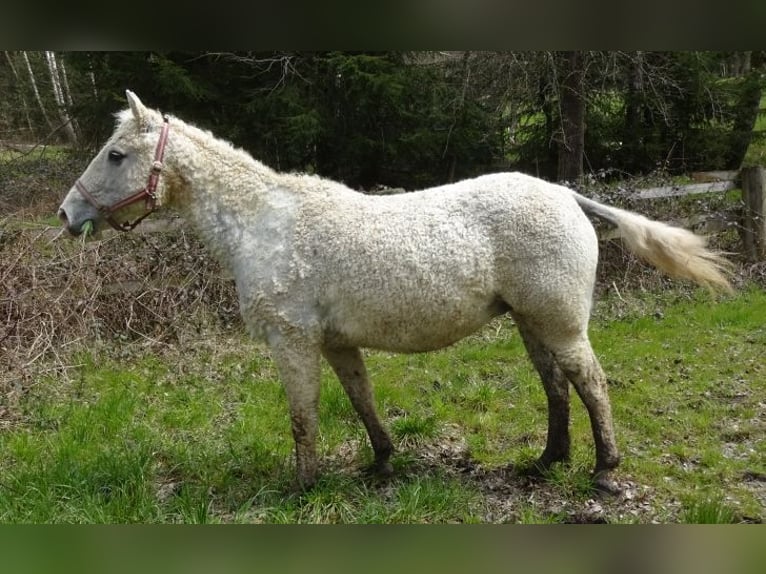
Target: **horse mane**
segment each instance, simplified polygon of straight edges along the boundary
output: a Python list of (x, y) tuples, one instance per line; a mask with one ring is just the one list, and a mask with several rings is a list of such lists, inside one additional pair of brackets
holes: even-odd
[[(277, 183), (282, 187), (302, 195), (335, 193), (341, 190), (353, 193), (359, 193), (342, 183), (314, 174), (303, 172), (280, 172), (254, 157), (246, 150), (228, 141), (213, 134), (210, 130), (199, 127), (170, 114), (166, 114), (171, 124), (170, 137), (171, 141), (175, 132), (179, 132), (202, 149), (211, 151), (214, 155), (231, 159), (231, 163), (246, 166), (266, 185), (273, 185)], [(146, 108), (146, 113), (150, 114), (145, 130), (158, 131), (165, 115), (154, 109)], [(135, 124), (136, 120), (130, 108), (116, 112), (117, 128), (126, 128), (131, 124)], [(234, 188), (228, 188), (228, 192), (239, 191)], [(164, 198), (160, 198), (160, 204), (164, 203)]]

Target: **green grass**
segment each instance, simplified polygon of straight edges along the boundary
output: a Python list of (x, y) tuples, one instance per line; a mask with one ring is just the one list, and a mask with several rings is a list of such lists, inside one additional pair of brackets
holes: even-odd
[(383, 481), (362, 472), (373, 457), (363, 430), (329, 367), (323, 370), (319, 447), (322, 473), (319, 484), (306, 494), (293, 489), (292, 441), (284, 392), (265, 350), (242, 339), (196, 351), (182, 349), (159, 358), (140, 353), (118, 361), (87, 353), (73, 358), (79, 373), (69, 379), (40, 378), (14, 407), (18, 422), (0, 432), (0, 522), (9, 523), (181, 522), (186, 523), (332, 523), (567, 522), (572, 521), (725, 523), (764, 519), (764, 483), (742, 478), (766, 474), (766, 381), (766, 294), (755, 287), (716, 302), (706, 292), (669, 292), (663, 295), (627, 294), (598, 303), (591, 330), (594, 347), (609, 377), (615, 423), (624, 460), (616, 478), (629, 485), (630, 497), (595, 502), (588, 478), (594, 457), (589, 423), (582, 405), (573, 394), (573, 464), (554, 467), (543, 480), (531, 482), (508, 469), (534, 460), (545, 444), (546, 415), (545, 396), (511, 323), (500, 320), (451, 348), (434, 353), (410, 356), (368, 351), (367, 365), (375, 386), (377, 406), (396, 443), (395, 478)]
[(689, 524), (730, 524), (736, 522), (736, 511), (721, 498), (689, 497), (685, 503), (681, 518), (681, 522)]

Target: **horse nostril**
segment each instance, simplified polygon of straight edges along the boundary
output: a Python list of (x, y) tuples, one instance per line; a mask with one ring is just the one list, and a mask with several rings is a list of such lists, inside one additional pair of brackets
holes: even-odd
[(70, 235), (75, 236), (79, 235), (81, 231), (73, 229), (68, 219), (66, 211), (62, 208), (58, 209), (57, 217), (62, 223), (64, 227), (69, 233)]

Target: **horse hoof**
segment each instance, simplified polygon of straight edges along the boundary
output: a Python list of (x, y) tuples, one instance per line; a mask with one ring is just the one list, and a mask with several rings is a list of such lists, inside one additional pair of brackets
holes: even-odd
[(605, 473), (596, 473), (593, 478), (593, 484), (597, 494), (610, 497), (618, 497), (623, 493), (623, 489), (617, 482), (613, 480)]
[(392, 464), (388, 461), (381, 461), (374, 464), (372, 469), (374, 474), (382, 478), (388, 478), (394, 475), (394, 469)]
[(542, 478), (549, 472), (553, 465), (558, 463), (563, 464), (568, 464), (568, 457), (555, 458), (557, 459), (541, 458), (525, 466), (520, 467), (515, 471), (521, 476), (532, 478)]
[(545, 474), (549, 469), (551, 467), (538, 464), (539, 463), (534, 463), (516, 468), (512, 466), (510, 469), (520, 476), (525, 478), (536, 479), (543, 478)]

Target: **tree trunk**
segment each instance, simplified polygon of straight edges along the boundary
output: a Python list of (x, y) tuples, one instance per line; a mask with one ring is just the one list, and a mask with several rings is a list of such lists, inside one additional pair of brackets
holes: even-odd
[(766, 258), (766, 170), (762, 167), (756, 166), (745, 168), (741, 171), (742, 188), (744, 205), (741, 232), (745, 254), (750, 261), (760, 261)]
[(39, 93), (35, 76), (28, 56), (26, 51), (22, 51), (21, 53), (26, 65), (31, 85), (37, 102), (43, 116), (49, 128), (53, 130), (53, 126), (48, 116)]
[(558, 143), (558, 180), (574, 182), (580, 179), (583, 173), (584, 142), (585, 126), (585, 98), (584, 89), (585, 67), (585, 53), (580, 51), (564, 52), (560, 90), (561, 122), (561, 131)]
[(77, 145), (77, 139), (71, 119), (69, 115), (68, 108), (61, 82), (55, 53), (51, 51), (46, 51), (45, 54), (51, 79), (53, 92), (64, 131), (70, 144)]
[(69, 86), (68, 78), (64, 58), (62, 57), (60, 64), (60, 68), (62, 79), (62, 86), (67, 106), (71, 109), (74, 104), (71, 94), (71, 90)]
[(762, 93), (762, 86), (760, 66), (750, 66), (751, 59), (748, 52), (748, 57), (742, 56), (741, 60), (746, 61), (748, 70), (743, 79), (729, 141), (729, 149), (724, 169), (729, 170), (739, 169), (744, 159), (751, 141), (755, 125), (759, 112)]
[(644, 101), (643, 91), (644, 87), (644, 53), (638, 50), (627, 66), (628, 82), (625, 98), (625, 117), (622, 138), (622, 149), (625, 156), (623, 160), (628, 171), (639, 171), (642, 166), (643, 147), (642, 126), (642, 117)]
[(98, 100), (98, 91), (94, 69), (92, 53), (88, 53), (88, 70), (87, 75), (90, 81), (93, 96), (95, 100)]
[(536, 95), (538, 106), (544, 117), (544, 138), (545, 146), (543, 150), (543, 154), (535, 158), (536, 169), (534, 176), (545, 178), (555, 178), (558, 160), (557, 145), (558, 140), (555, 117), (554, 94), (557, 90), (555, 81), (556, 73), (556, 67), (555, 54), (551, 52), (545, 52), (545, 60), (547, 73), (540, 73)]
[[(443, 160), (446, 157), (449, 149), (450, 141), (453, 130), (460, 127), (464, 119), (465, 101), (471, 78), (471, 70), (469, 64), (470, 52), (466, 51), (463, 55), (462, 62), (462, 85), (460, 93), (453, 107), (453, 115), (452, 122), (450, 126), (442, 155)], [(457, 159), (454, 151), (451, 156), (448, 178), (448, 182), (454, 182)]]
[(4, 51), (5, 56), (15, 80), (22, 106), (23, 111), (29, 131), (29, 135), (34, 135), (34, 128), (30, 116), (27, 102), (23, 92), (21, 79), (18, 73), (11, 57), (8, 51)]
[(747, 75), (750, 71), (751, 67), (751, 56), (752, 52), (748, 51), (738, 51), (733, 53), (730, 59), (731, 63), (729, 76), (734, 77), (739, 77)]

